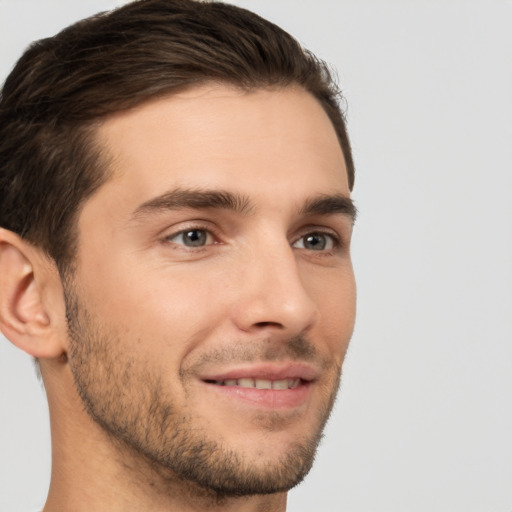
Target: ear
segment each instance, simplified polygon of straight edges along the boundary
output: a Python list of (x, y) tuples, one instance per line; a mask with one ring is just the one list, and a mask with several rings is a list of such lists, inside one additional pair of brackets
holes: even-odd
[(16, 346), (36, 358), (56, 358), (61, 356), (65, 350), (65, 339), (62, 335), (62, 325), (65, 319), (65, 310), (61, 283), (59, 274), (54, 263), (38, 249), (27, 242), (11, 231), (0, 228), (0, 330)]

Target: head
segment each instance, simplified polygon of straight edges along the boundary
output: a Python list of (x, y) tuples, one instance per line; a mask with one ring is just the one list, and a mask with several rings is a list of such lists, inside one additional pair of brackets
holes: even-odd
[[(59, 334), (63, 349), (58, 358), (93, 423), (105, 431), (131, 462), (139, 457), (164, 479), (179, 478), (220, 495), (266, 494), (287, 490), (301, 480), (308, 471), (337, 390), (342, 363), (353, 327), (355, 293), (349, 246), (354, 211), (349, 195), (354, 183), (354, 169), (337, 88), (325, 64), (306, 51), (286, 32), (248, 11), (225, 4), (176, 0), (143, 0), (75, 24), (54, 37), (34, 43), (22, 57), (3, 86), (0, 107), (0, 226), (20, 238), (37, 260), (55, 268), (62, 287), (66, 331)], [(54, 313), (45, 310), (39, 315), (51, 320)]]

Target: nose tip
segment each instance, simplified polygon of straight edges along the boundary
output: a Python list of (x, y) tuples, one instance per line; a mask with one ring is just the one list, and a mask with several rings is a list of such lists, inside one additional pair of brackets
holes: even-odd
[(234, 309), (233, 318), (234, 322), (239, 329), (246, 332), (260, 332), (268, 330), (278, 331), (287, 336), (295, 336), (309, 331), (316, 322), (319, 314), (316, 304), (307, 291), (305, 287), (291, 248), (288, 249), (286, 257), (276, 258), (270, 258), (266, 261), (260, 260), (258, 266), (253, 266), (252, 270), (241, 285), (239, 299)]

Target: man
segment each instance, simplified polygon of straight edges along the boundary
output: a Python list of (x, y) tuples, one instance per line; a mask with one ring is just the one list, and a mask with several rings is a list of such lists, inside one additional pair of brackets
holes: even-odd
[(355, 315), (355, 287), (350, 255), (350, 240), (355, 211), (350, 195), (354, 179), (352, 158), (336, 89), (324, 64), (305, 51), (284, 31), (248, 11), (221, 3), (198, 3), (191, 0), (143, 0), (73, 25), (53, 38), (36, 43), (22, 57), (4, 85), (0, 107), (0, 328), (7, 338), (38, 361), (49, 401), (53, 455), (52, 478), (45, 511), (191, 511), (195, 510), (282, 511), (286, 506), (286, 492), (306, 476), (334, 401)]

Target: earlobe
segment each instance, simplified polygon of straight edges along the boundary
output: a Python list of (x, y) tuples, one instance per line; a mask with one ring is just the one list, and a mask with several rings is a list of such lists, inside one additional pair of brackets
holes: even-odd
[(64, 348), (59, 339), (58, 330), (52, 321), (52, 313), (46, 310), (44, 298), (42, 292), (45, 283), (50, 276), (41, 263), (38, 250), (15, 234), (5, 229), (0, 229), (0, 329), (7, 338), (15, 345), (29, 354), (37, 358), (50, 358), (59, 357), (62, 353)]

